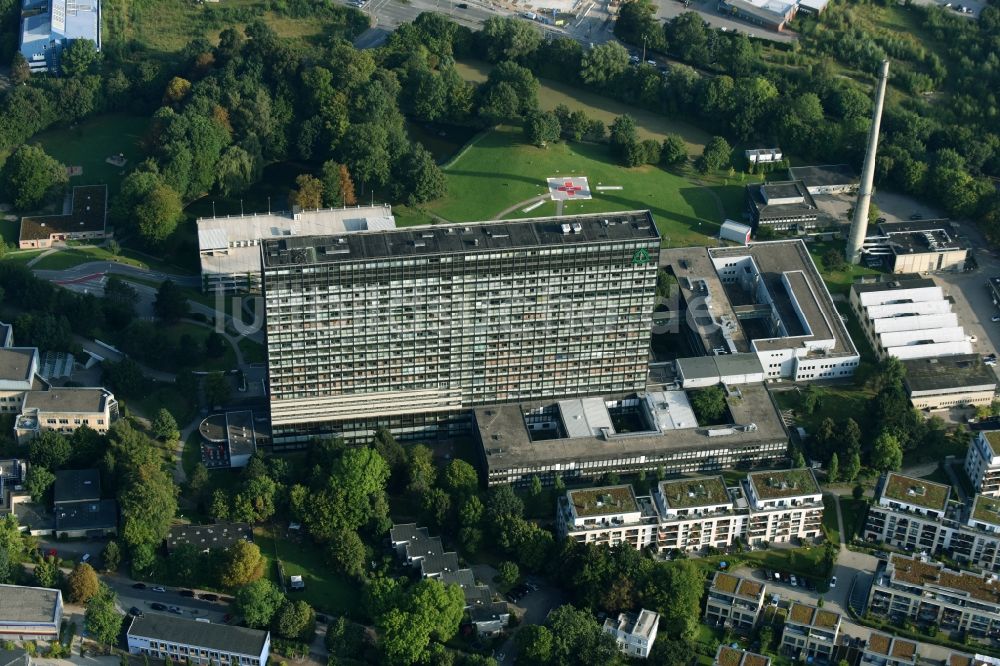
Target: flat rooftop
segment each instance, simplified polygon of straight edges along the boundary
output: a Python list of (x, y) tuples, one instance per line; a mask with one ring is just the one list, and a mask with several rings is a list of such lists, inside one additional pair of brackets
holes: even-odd
[(0, 381), (13, 382), (31, 382), (31, 372), (32, 363), (37, 353), (37, 348), (15, 348), (0, 348)]
[(748, 474), (748, 478), (758, 498), (762, 500), (769, 500), (819, 494), (820, 490), (812, 471), (806, 468), (801, 469), (760, 471)]
[(104, 411), (107, 405), (107, 400), (113, 395), (104, 388), (53, 388), (43, 391), (30, 391), (25, 394), (22, 412), (36, 409), (43, 413), (100, 413)]
[(679, 509), (718, 505), (731, 502), (722, 477), (712, 476), (659, 482), (659, 488), (660, 492), (666, 503), (668, 508)]
[(190, 544), (201, 550), (226, 548), (240, 540), (253, 541), (252, 527), (247, 523), (215, 523), (206, 525), (177, 525), (171, 526), (166, 541), (167, 549), (172, 550), (183, 544)]
[(832, 629), (837, 626), (841, 619), (841, 615), (835, 612), (821, 609), (810, 605), (799, 602), (793, 602), (789, 610), (788, 621), (798, 624), (824, 629)]
[(751, 375), (763, 373), (763, 368), (757, 355), (752, 353), (737, 353), (685, 358), (676, 360), (679, 369), (685, 380), (701, 378), (723, 377), (738, 375)]
[(851, 285), (851, 289), (857, 293), (883, 292), (934, 287), (938, 286), (932, 279), (906, 274), (907, 275), (895, 276), (889, 279), (881, 279), (876, 281), (866, 282), (856, 282)]
[(729, 645), (720, 645), (717, 651), (715, 662), (716, 666), (770, 666), (770, 658), (759, 654), (728, 646)]
[[(790, 346), (798, 347), (811, 341), (832, 339), (834, 343), (829, 355), (843, 354), (856, 355), (857, 350), (835, 306), (831, 296), (803, 242), (797, 239), (791, 240), (754, 243), (745, 247), (714, 248), (709, 251), (712, 258), (720, 259), (731, 257), (751, 257), (764, 282), (787, 329), (802, 328), (791, 301), (793, 296), (811, 332), (799, 336), (792, 340), (785, 338), (757, 338), (752, 345), (759, 351), (786, 349)], [(787, 275), (787, 284), (783, 279)]]
[(789, 179), (793, 181), (797, 180), (803, 182), (807, 188), (839, 186), (857, 186), (860, 182), (859, 176), (848, 164), (836, 164), (834, 165), (800, 166), (788, 168)]
[(226, 412), (226, 423), (228, 438), (228, 443), (231, 456), (250, 455), (256, 450), (256, 435), (252, 411)]
[(638, 512), (639, 508), (631, 485), (620, 485), (568, 491), (567, 496), (578, 517), (582, 518)]
[[(104, 231), (106, 222), (107, 200), (107, 185), (93, 185), (91, 186), (77, 186), (72, 189), (71, 211), (67, 214), (57, 215), (31, 216), (22, 218), (19, 237), (21, 241), (47, 239), (53, 234), (66, 234)], [(96, 23), (96, 12), (93, 17)], [(73, 12), (67, 12), (68, 17)]]
[(712, 589), (754, 600), (758, 599), (763, 591), (763, 585), (754, 581), (722, 572), (717, 572), (713, 580)]
[(99, 469), (84, 469), (82, 470), (60, 470), (55, 472), (54, 492), (53, 501), (57, 503), (66, 502), (75, 502), (101, 499), (101, 481)]
[[(770, 220), (776, 220), (790, 218), (817, 219), (820, 212), (815, 201), (803, 184), (783, 183), (777, 182), (764, 185), (758, 184), (747, 185), (747, 192), (751, 202), (761, 222), (766, 224)], [(765, 190), (769, 198), (784, 198), (801, 197), (802, 201), (791, 203), (768, 203), (765, 199)]]
[(1000, 430), (988, 430), (984, 431), (981, 431), (984, 438), (992, 450), (994, 455), (998, 455), (1000, 451)]
[(890, 561), (895, 578), (909, 584), (924, 586), (930, 585), (965, 593), (970, 597), (993, 604), (1000, 604), (1000, 582), (990, 578), (991, 574), (978, 575), (968, 572), (945, 569), (943, 564), (935, 562), (925, 562), (915, 557), (911, 558), (900, 555), (892, 555)]
[(882, 495), (887, 498), (933, 510), (944, 511), (950, 494), (950, 487), (945, 485), (921, 479), (914, 478), (895, 473), (888, 473), (882, 491)]
[(58, 601), (61, 595), (59, 590), (46, 588), (8, 585), (0, 585), (0, 623), (7, 622), (26, 622), (37, 623), (54, 622)]
[(1000, 499), (983, 495), (975, 495), (971, 516), (972, 519), (1000, 527)]
[(87, 530), (108, 530), (116, 528), (118, 523), (118, 509), (117, 502), (112, 499), (102, 499), (95, 501), (85, 501), (59, 505), (54, 508), (55, 524), (56, 532)]
[(997, 375), (990, 367), (985, 365), (980, 354), (960, 354), (954, 355), (920, 359), (909, 359), (901, 361), (906, 370), (904, 381), (912, 392), (936, 391), (949, 389), (997, 386)]
[(660, 237), (649, 210), (526, 219), (518, 221), (494, 221), (463, 224), (444, 224), (366, 233), (268, 239), (263, 241), (264, 268), (312, 264), (340, 263), (364, 260), (486, 252), (543, 247), (558, 247), (632, 241), (658, 242)]
[(206, 649), (250, 656), (259, 656), (268, 638), (268, 632), (248, 628), (216, 623), (206, 623), (159, 613), (147, 613), (142, 616), (133, 618), (127, 632), (128, 636), (143, 637), (165, 642), (174, 642)]
[[(739, 394), (727, 395), (727, 403), (734, 425), (676, 429), (661, 433), (654, 431), (628, 433), (622, 436), (562, 438), (532, 441), (525, 424), (524, 413), (553, 407), (553, 401), (542, 401), (478, 407), (474, 411), (479, 436), (484, 448), (487, 467), (491, 470), (544, 465), (572, 461), (578, 463), (668, 452), (711, 450), (726, 448), (736, 450), (776, 442), (787, 442), (787, 436), (781, 420), (763, 384), (739, 386)], [(626, 394), (623, 398), (635, 397), (635, 394)]]

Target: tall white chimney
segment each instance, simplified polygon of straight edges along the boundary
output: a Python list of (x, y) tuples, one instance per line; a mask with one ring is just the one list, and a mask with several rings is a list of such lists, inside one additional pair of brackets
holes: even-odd
[(871, 125), (868, 140), (868, 145), (862, 172), (857, 201), (855, 207), (849, 238), (845, 253), (847, 261), (852, 264), (860, 264), (862, 246), (867, 233), (868, 218), (873, 187), (876, 154), (889, 67), (889, 60), (882, 62)]

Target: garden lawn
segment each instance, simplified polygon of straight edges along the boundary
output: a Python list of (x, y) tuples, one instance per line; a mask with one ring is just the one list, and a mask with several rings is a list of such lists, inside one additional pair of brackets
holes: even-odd
[(758, 550), (741, 555), (745, 561), (769, 569), (791, 573), (816, 580), (825, 579), (830, 573), (824, 565), (824, 548), (820, 546), (814, 546), (810, 548), (775, 548), (764, 550)]
[(795, 409), (795, 421), (810, 433), (815, 433), (823, 420), (828, 417), (832, 418), (838, 425), (847, 418), (854, 418), (864, 432), (867, 415), (867, 407), (874, 395), (871, 391), (853, 386), (825, 386), (813, 385), (813, 389), (819, 394), (819, 402), (813, 414), (805, 414), (800, 408), (801, 402), (798, 390), (778, 391), (772, 393), (780, 409)]
[(835, 504), (837, 500), (833, 497), (825, 494), (823, 497), (824, 508), (824, 512), (822, 520), (822, 527), (828, 541), (839, 545), (841, 538), (839, 527), (837, 519), (837, 512)]
[[(658, 167), (648, 166), (626, 169), (616, 164), (607, 145), (585, 143), (557, 143), (543, 149), (523, 143), (520, 129), (503, 127), (484, 136), (464, 150), (445, 170), (449, 194), (419, 210), (408, 209), (400, 216), (400, 207), (393, 208), (399, 225), (429, 223), (436, 218), (454, 222), (468, 222), (494, 219), (507, 209), (506, 218), (533, 217), (555, 214), (555, 206), (551, 201), (525, 214), (521, 202), (548, 193), (546, 177), (587, 175), (594, 198), (589, 201), (567, 202), (563, 214), (593, 213), (643, 209), (651, 210), (661, 234), (669, 238), (668, 246), (705, 244), (708, 238), (716, 234), (723, 214), (711, 191)], [(617, 191), (599, 191), (594, 189), (601, 184), (624, 187)]]
[(276, 554), (282, 565), (284, 576), (301, 575), (305, 584), (305, 590), (293, 592), (289, 589), (288, 596), (293, 599), (302, 598), (320, 612), (358, 616), (361, 592), (357, 583), (330, 572), (331, 567), (324, 561), (321, 548), (313, 544), (303, 535), (301, 543), (285, 538), (275, 539), (267, 529), (258, 527), (254, 531), (255, 541), (268, 561), (268, 574), (278, 576), (275, 563)]
[(849, 543), (861, 533), (864, 522), (866, 518), (868, 505), (866, 501), (862, 500), (856, 500), (851, 497), (844, 496), (839, 498), (842, 518), (844, 524), (845, 534), (845, 542)]
[(839, 270), (828, 270), (824, 261), (824, 255), (831, 250), (842, 253), (846, 244), (844, 240), (824, 242), (812, 242), (807, 244), (808, 249), (831, 293), (836, 294), (848, 294), (850, 287), (861, 276), (875, 277), (881, 275), (880, 271), (860, 265), (848, 265)]
[(152, 388), (140, 398), (129, 399), (124, 401), (130, 410), (148, 419), (152, 419), (160, 408), (166, 408), (174, 417), (181, 429), (196, 416), (197, 408), (195, 397), (182, 394), (172, 383), (160, 382), (154, 382)]
[[(92, 118), (72, 127), (45, 131), (33, 137), (32, 141), (39, 143), (47, 153), (67, 166), (79, 166), (83, 168), (83, 174), (69, 178), (69, 186), (97, 184), (108, 184), (110, 197), (117, 193), (123, 174), (131, 170), (142, 156), (140, 143), (149, 126), (149, 118), (122, 114), (106, 114)], [(128, 161), (124, 167), (118, 167), (106, 162), (106, 158), (122, 152)]]
[[(687, 122), (633, 106), (579, 87), (543, 78), (539, 82), (538, 104), (542, 110), (553, 110), (560, 104), (566, 105), (571, 111), (582, 110), (591, 118), (601, 120), (608, 126), (618, 116), (627, 114), (635, 120), (640, 139), (654, 138), (661, 141), (667, 133), (679, 134), (687, 145), (690, 155), (699, 154), (710, 137), (709, 133)], [(486, 80), (492, 65), (479, 61), (463, 61), (455, 64), (459, 74), (468, 81), (480, 83)]]

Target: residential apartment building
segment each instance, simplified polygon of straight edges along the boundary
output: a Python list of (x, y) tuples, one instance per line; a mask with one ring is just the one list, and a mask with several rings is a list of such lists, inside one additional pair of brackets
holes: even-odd
[(885, 543), (895, 548), (945, 555), (957, 562), (1000, 574), (1000, 498), (983, 495), (974, 495), (964, 504), (951, 500), (951, 487), (894, 473), (883, 475), (876, 487), (875, 502), (869, 507), (863, 535), (866, 540)]
[(20, 413), (15, 422), (15, 433), (20, 443), (29, 441), (45, 430), (52, 430), (67, 435), (71, 434), (82, 426), (86, 426), (100, 433), (106, 433), (119, 416), (119, 408), (115, 395), (106, 389), (94, 387), (74, 388), (53, 388), (42, 391), (30, 391), (25, 394)]
[(742, 486), (751, 509), (745, 539), (751, 544), (788, 542), (792, 540), (814, 539), (820, 535), (823, 510), (822, 494), (811, 469), (799, 469), (756, 472), (748, 474)]
[(719, 646), (715, 658), (713, 662), (713, 666), (770, 666), (771, 662), (770, 658), (759, 654), (731, 647), (724, 644)]
[(363, 231), (388, 230), (395, 228), (395, 221), (389, 205), (378, 205), (309, 210), (286, 211), (204, 218), (196, 220), (203, 290), (207, 292), (259, 292), (261, 277), (260, 245), (263, 240), (292, 236), (309, 236)]
[(270, 651), (270, 633), (245, 627), (203, 622), (157, 613), (148, 613), (139, 617), (132, 617), (127, 632), (128, 653), (180, 663), (186, 662), (199, 665), (220, 664), (229, 664), (233, 666), (266, 666)]
[(63, 603), (61, 592), (57, 589), (8, 585), (0, 584), (0, 639), (13, 641), (36, 640), (56, 640), (59, 636), (63, 612)]
[(1000, 497), (1000, 430), (987, 430), (977, 432), (972, 442), (968, 448), (964, 465), (964, 469), (977, 493), (993, 497)]
[(561, 538), (569, 537), (580, 543), (613, 546), (624, 542), (639, 551), (655, 542), (658, 524), (658, 517), (650, 497), (637, 498), (630, 484), (589, 489), (568, 491), (559, 501), (558, 532)]
[(836, 645), (842, 618), (839, 613), (798, 602), (792, 602), (784, 624), (780, 647), (781, 652), (795, 659), (812, 663), (826, 663), (831, 661)]
[(764, 604), (765, 586), (754, 581), (722, 572), (716, 572), (706, 598), (704, 620), (709, 626), (726, 628), (742, 632), (750, 632), (756, 623)]
[(559, 500), (556, 513), (557, 534), (585, 543), (612, 545), (626, 543), (637, 549), (651, 546), (662, 552), (677, 550), (694, 553), (708, 547), (727, 548), (739, 540), (756, 545), (810, 539), (819, 537), (823, 511), (821, 495), (811, 469), (794, 469), (751, 473), (740, 486), (726, 488), (722, 477), (703, 477), (660, 482), (650, 496), (636, 496), (631, 486), (625, 485), (569, 491)]
[(908, 640), (882, 633), (873, 631), (865, 644), (859, 666), (915, 666), (919, 657), (916, 643)]
[(869, 593), (868, 612), (875, 616), (893, 618), (904, 617), (921, 627), (936, 625), (941, 631), (952, 633), (964, 631), (976, 636), (993, 636), (1000, 631), (1000, 583), (993, 573), (976, 574), (948, 569), (943, 563), (931, 561), (927, 556), (908, 557), (893, 554), (888, 562), (880, 564)]
[(632, 613), (621, 613), (615, 618), (608, 617), (604, 622), (603, 630), (614, 638), (620, 651), (629, 657), (635, 659), (643, 659), (648, 658), (657, 636), (659, 617), (658, 613), (643, 609), (638, 614)]
[(448, 225), (339, 235), (270, 239), (262, 242), (271, 418), (275, 449), (302, 447), (314, 436), (333, 435), (367, 440), (376, 427), (387, 424), (401, 436), (428, 437), (450, 426), (467, 430), (469, 421), (462, 411), (481, 405), (644, 390), (660, 239), (649, 211), (639, 211), (460, 225)]

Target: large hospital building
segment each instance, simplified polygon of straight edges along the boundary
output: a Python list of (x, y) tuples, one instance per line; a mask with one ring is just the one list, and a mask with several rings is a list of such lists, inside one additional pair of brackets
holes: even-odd
[(303, 446), (313, 436), (367, 438), (374, 428), (386, 424), (402, 436), (419, 437), (451, 425), (468, 431), (471, 408), (491, 404), (644, 391), (661, 239), (649, 211), (638, 211), (458, 225), (446, 225), (318, 236), (288, 236), (261, 242), (266, 313), (271, 416), (275, 451)]

